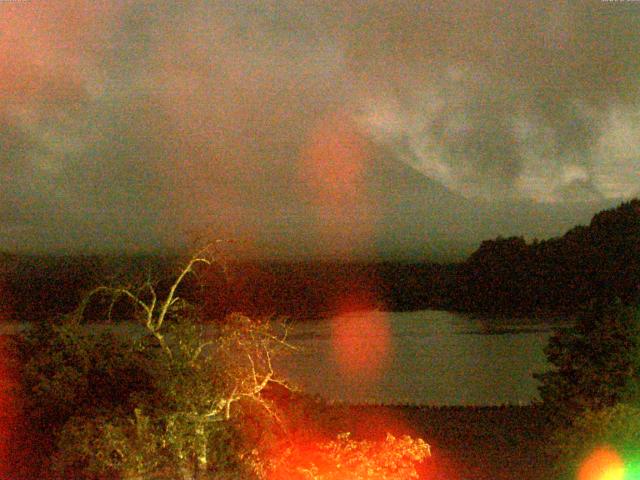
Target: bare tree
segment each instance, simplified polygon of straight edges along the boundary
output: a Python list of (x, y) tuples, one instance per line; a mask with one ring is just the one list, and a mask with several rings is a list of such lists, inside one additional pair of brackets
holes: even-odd
[(117, 301), (124, 299), (133, 305), (135, 324), (142, 327), (143, 336), (137, 335), (131, 344), (132, 354), (142, 354), (149, 359), (149, 374), (154, 378), (155, 398), (144, 398), (124, 422), (121, 418), (109, 423), (109, 428), (99, 428), (103, 433), (96, 442), (105, 450), (99, 453), (105, 468), (126, 472), (132, 478), (148, 475), (160, 468), (159, 463), (148, 458), (152, 454), (158, 456), (162, 452), (174, 461), (179, 472), (186, 479), (197, 478), (214, 469), (211, 451), (215, 446), (212, 440), (224, 425), (234, 421), (234, 404), (245, 403), (260, 407), (272, 419), (279, 421), (274, 404), (262, 394), (271, 384), (276, 383), (288, 388), (287, 382), (275, 372), (273, 361), (274, 356), (293, 348), (287, 341), (287, 327), (275, 328), (271, 320), (253, 320), (239, 313), (229, 315), (224, 322), (205, 325), (194, 321), (194, 306), (179, 295), (180, 287), (188, 276), (197, 274), (198, 269), (208, 267), (216, 262), (215, 243), (200, 250), (187, 261), (164, 293), (160, 293), (157, 283), (149, 277), (139, 285), (99, 286), (88, 293), (76, 312), (75, 320), (79, 321), (93, 298), (98, 295), (109, 298), (108, 317)]

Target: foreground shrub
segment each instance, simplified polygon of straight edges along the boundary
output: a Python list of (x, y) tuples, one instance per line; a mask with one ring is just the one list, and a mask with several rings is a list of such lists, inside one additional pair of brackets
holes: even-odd
[[(199, 310), (178, 295), (180, 283), (199, 266), (210, 265), (212, 260), (201, 252), (181, 268), (172, 284), (164, 290), (149, 280), (138, 286), (100, 286), (88, 294), (75, 315), (30, 329), (17, 340), (24, 362), (24, 375), (32, 420), (51, 433), (53, 450), (49, 454), (49, 471), (57, 478), (83, 480), (114, 479), (136, 480), (159, 479), (290, 479), (311, 480), (400, 479), (417, 478), (416, 465), (429, 454), (428, 446), (421, 440), (389, 436), (382, 442), (354, 441), (347, 435), (317, 445), (309, 452), (293, 446), (278, 450), (273, 445), (290, 443), (285, 410), (277, 403), (278, 388), (288, 392), (288, 385), (274, 370), (274, 357), (290, 348), (286, 341), (287, 329), (274, 328), (274, 322), (253, 320), (239, 313), (228, 315), (223, 321), (205, 326), (197, 316)], [(94, 295), (114, 299), (108, 313), (118, 299), (131, 302), (133, 315), (127, 330), (100, 333), (84, 324), (83, 313)], [(292, 416), (300, 414), (291, 408)]]
[(621, 403), (615, 406), (594, 411), (590, 410), (575, 418), (571, 426), (556, 431), (549, 445), (550, 452), (555, 460), (555, 470), (559, 479), (576, 479), (581, 467), (593, 453), (599, 450), (612, 451), (622, 459), (629, 461), (638, 460), (638, 447), (640, 443), (640, 408), (627, 404)]
[(103, 410), (128, 409), (132, 408), (131, 397), (133, 393), (150, 392), (153, 387), (148, 372), (148, 359), (141, 351), (134, 348), (130, 339), (110, 332), (93, 333), (72, 318), (34, 325), (18, 338), (17, 345), (22, 367), (22, 379), (26, 389), (29, 403), (27, 411), (32, 419), (55, 432), (70, 418), (75, 415)]
[(417, 466), (430, 455), (430, 448), (422, 439), (405, 436), (397, 438), (390, 434), (382, 441), (355, 440), (346, 432), (331, 441), (300, 444), (287, 447), (270, 462), (264, 464), (260, 477), (272, 480), (405, 480), (418, 478)]
[(594, 304), (580, 315), (574, 327), (557, 331), (550, 339), (545, 351), (548, 361), (554, 368), (548, 372), (533, 375), (541, 382), (539, 389), (541, 398), (551, 416), (551, 420), (558, 425), (569, 425), (574, 418), (589, 410), (595, 411), (610, 407), (630, 396), (634, 396), (640, 376), (639, 362), (640, 312), (638, 308), (624, 305), (618, 301), (611, 305)]

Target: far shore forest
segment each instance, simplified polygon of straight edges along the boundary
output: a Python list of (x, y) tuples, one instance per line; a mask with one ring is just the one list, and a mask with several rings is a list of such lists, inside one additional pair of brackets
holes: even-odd
[[(250, 316), (284, 316), (297, 320), (311, 319), (354, 310), (378, 309), (389, 311), (439, 309), (493, 316), (554, 318), (572, 314), (595, 299), (606, 302), (619, 299), (625, 304), (636, 304), (640, 298), (640, 200), (635, 199), (595, 215), (589, 225), (576, 226), (558, 238), (528, 242), (522, 237), (499, 237), (485, 241), (463, 262), (450, 264), (380, 261), (363, 262), (329, 261), (236, 261), (231, 248), (226, 260), (197, 278), (192, 278), (182, 286), (182, 296), (202, 304), (207, 319), (214, 321), (238, 310)], [(155, 278), (171, 278), (178, 257), (153, 255), (100, 256), (95, 255), (44, 256), (3, 253), (0, 257), (0, 286), (7, 301), (0, 306), (0, 318), (18, 321), (39, 321), (72, 311), (86, 292), (107, 279), (117, 282), (136, 282), (135, 276), (151, 275)], [(113, 311), (114, 320), (128, 318), (128, 305), (124, 302)], [(98, 319), (103, 312), (95, 311)]]

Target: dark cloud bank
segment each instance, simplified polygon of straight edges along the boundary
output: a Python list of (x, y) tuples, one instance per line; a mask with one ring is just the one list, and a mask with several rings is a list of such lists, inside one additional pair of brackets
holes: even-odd
[(629, 2), (299, 2), (156, 2), (34, 2), (0, 4), (0, 249), (21, 251), (140, 250), (175, 247), (193, 230), (241, 240), (248, 251), (270, 255), (419, 256), (450, 248), (470, 247), (482, 238), (513, 234), (542, 237), (559, 234), (598, 210), (636, 194), (640, 187), (640, 4)]

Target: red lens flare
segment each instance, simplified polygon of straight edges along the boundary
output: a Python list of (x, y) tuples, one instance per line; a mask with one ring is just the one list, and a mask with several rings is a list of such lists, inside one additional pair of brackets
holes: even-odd
[(623, 480), (625, 476), (624, 471), (624, 464), (617, 452), (610, 447), (605, 446), (596, 449), (587, 457), (580, 467), (578, 473), (577, 480)]
[(335, 113), (325, 117), (313, 128), (301, 153), (299, 174), (304, 196), (309, 196), (316, 209), (317, 220), (316, 227), (322, 241), (338, 253), (348, 254), (364, 243), (369, 242), (373, 234), (374, 223), (374, 212), (371, 207), (373, 200), (367, 190), (366, 173), (371, 154), (369, 145), (349, 116), (341, 113)]
[(335, 361), (347, 381), (372, 383), (379, 379), (384, 372), (390, 361), (392, 352), (391, 335), (388, 315), (384, 312), (373, 310), (371, 311), (358, 311), (339, 315), (333, 318), (331, 323), (332, 335), (332, 349)]
[(366, 142), (346, 116), (337, 114), (324, 119), (316, 127), (311, 135), (307, 146), (302, 155), (303, 173), (307, 178), (309, 185), (317, 195), (317, 203), (327, 208), (327, 213), (335, 214), (348, 207), (345, 203), (355, 200), (361, 193), (363, 174), (366, 160), (368, 156)]

